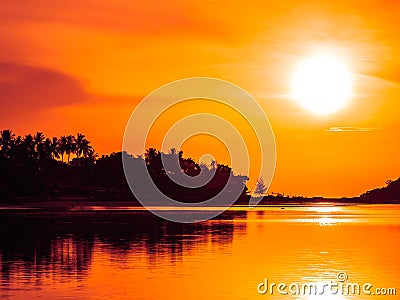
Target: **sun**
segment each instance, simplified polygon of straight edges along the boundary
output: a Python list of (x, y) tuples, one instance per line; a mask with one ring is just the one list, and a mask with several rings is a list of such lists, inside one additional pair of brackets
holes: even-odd
[(291, 96), (301, 107), (315, 114), (322, 115), (332, 114), (345, 106), (352, 96), (352, 78), (351, 73), (346, 64), (339, 58), (332, 55), (320, 54), (308, 58), (301, 62), (294, 71), (291, 83)]

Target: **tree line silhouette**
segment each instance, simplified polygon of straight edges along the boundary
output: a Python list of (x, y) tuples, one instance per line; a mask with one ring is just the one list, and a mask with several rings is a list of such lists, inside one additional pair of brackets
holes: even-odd
[[(231, 167), (213, 161), (208, 165), (204, 163), (198, 163), (191, 158), (187, 158), (183, 157), (183, 152), (173, 148), (168, 153), (164, 153), (154, 148), (149, 148), (145, 154), (145, 163), (152, 179), (158, 189), (171, 198), (183, 202), (196, 202), (205, 201), (219, 195), (221, 192), (228, 197), (233, 197), (238, 198), (235, 204), (248, 202), (248, 195), (249, 191), (246, 185), (248, 177), (240, 175), (234, 173)], [(173, 163), (175, 160), (179, 163), (174, 167)], [(185, 176), (181, 175), (187, 175), (185, 185)], [(166, 169), (165, 165), (169, 166)], [(175, 183), (180, 181), (180, 184)]]
[(67, 155), (67, 161), (69, 164), (71, 155), (75, 155), (78, 157), (96, 158), (96, 154), (90, 143), (83, 134), (78, 133), (76, 137), (74, 135), (62, 136), (59, 138), (55, 137), (51, 138), (47, 138), (40, 132), (35, 133), (34, 135), (28, 134), (22, 137), (20, 135), (16, 136), (12, 132), (11, 130), (2, 130), (0, 133), (0, 157), (8, 159), (19, 160), (33, 159), (38, 160), (48, 160), (61, 158), (61, 161), (64, 162), (64, 156)]
[[(48, 138), (40, 132), (23, 136), (17, 136), (10, 130), (0, 130), (0, 202), (23, 202), (29, 200), (73, 200), (131, 201), (138, 204), (127, 183), (122, 163), (122, 157), (128, 158), (129, 163), (133, 166), (145, 165), (154, 183), (163, 193), (173, 199), (184, 202), (198, 202), (207, 200), (217, 195), (227, 186), (235, 186), (241, 189), (241, 193), (235, 204), (247, 204), (249, 199), (249, 191), (246, 185), (248, 177), (235, 174), (230, 167), (213, 161), (208, 165), (197, 162), (191, 158), (185, 158), (182, 151), (171, 149), (167, 154), (153, 148), (147, 149), (143, 155), (134, 156), (124, 152), (113, 153), (99, 157), (88, 139), (82, 134)], [(329, 199), (326, 201), (373, 203), (400, 203), (400, 178), (393, 181), (387, 181), (387, 187), (374, 189), (354, 198)], [(299, 196), (290, 198), (282, 195), (277, 196), (271, 195), (264, 196), (267, 189), (261, 177), (257, 183), (254, 194), (263, 198), (260, 204), (300, 203), (311, 203), (324, 201), (322, 197), (308, 198)], [(199, 178), (203, 176), (211, 178), (206, 184), (195, 188), (190, 188), (177, 184), (174, 178), (182, 178), (183, 174), (190, 178)], [(178, 166), (169, 169), (164, 167), (164, 162), (169, 162), (178, 160)]]
[[(209, 166), (205, 164), (199, 164), (192, 159), (183, 157), (183, 152), (173, 148), (168, 154), (153, 148), (148, 149), (143, 155), (134, 156), (124, 152), (113, 153), (99, 157), (91, 145), (90, 141), (82, 134), (48, 138), (40, 132), (23, 136), (17, 136), (10, 130), (1, 130), (0, 135), (0, 201), (9, 201), (14, 202), (30, 200), (73, 200), (136, 201), (127, 183), (122, 163), (123, 155), (128, 158), (130, 164), (134, 166), (145, 164), (151, 177), (156, 185), (163, 193), (176, 200), (187, 202), (197, 202), (206, 200), (216, 195), (229, 183), (233, 183), (242, 190), (241, 201), (246, 201), (248, 190), (246, 186), (247, 176), (235, 175), (230, 167), (213, 161)], [(195, 178), (201, 172), (211, 178), (206, 185), (199, 188), (188, 188), (177, 184), (171, 179), (171, 175), (179, 176), (184, 174)], [(166, 160), (177, 159), (179, 165), (176, 170), (165, 170), (162, 159)]]
[[(9, 129), (0, 131), (0, 201), (6, 201), (15, 200), (21, 198), (31, 197), (43, 200), (47, 200), (53, 192), (69, 186), (69, 189), (73, 189), (88, 183), (90, 180), (89, 176), (91, 166), (94, 166), (97, 155), (90, 142), (83, 134), (79, 133), (76, 136), (72, 135), (58, 137), (46, 138), (43, 133), (39, 132), (22, 136), (17, 136)], [(70, 162), (72, 157), (83, 161), (86, 167), (79, 170), (71, 168)], [(82, 184), (77, 185), (78, 180), (82, 180)]]

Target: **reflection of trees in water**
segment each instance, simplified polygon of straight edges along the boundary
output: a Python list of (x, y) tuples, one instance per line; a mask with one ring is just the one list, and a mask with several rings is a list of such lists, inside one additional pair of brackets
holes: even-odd
[(73, 276), (79, 281), (86, 276), (90, 266), (95, 246), (101, 250), (106, 248), (110, 254), (122, 259), (138, 252), (144, 252), (150, 263), (155, 263), (159, 257), (165, 257), (171, 261), (175, 261), (185, 252), (190, 252), (193, 248), (211, 243), (222, 247), (231, 244), (234, 234), (242, 234), (245, 230), (245, 222), (236, 223), (231, 220), (246, 219), (246, 212), (242, 211), (225, 213), (211, 221), (194, 224), (186, 224), (174, 223), (162, 220), (146, 212), (134, 213), (128, 212), (61, 213), (0, 215), (0, 265), (1, 279), (3, 283), (9, 283), (16, 275), (31, 285), (33, 279), (38, 285), (45, 277), (55, 279)]
[(58, 276), (76, 275), (77, 279), (87, 271), (89, 267), (93, 251), (94, 242), (93, 238), (86, 239), (82, 234), (74, 230), (70, 231), (68, 223), (65, 223), (65, 228), (60, 230), (60, 226), (63, 222), (56, 216), (45, 216), (42, 218), (34, 215), (28, 216), (14, 215), (16, 216), (1, 216), (0, 217), (0, 223), (4, 230), (0, 232), (0, 245), (1, 271), (2, 281), (6, 283), (16, 274), (25, 280), (34, 279), (39, 282), (42, 277), (51, 274), (52, 279)]

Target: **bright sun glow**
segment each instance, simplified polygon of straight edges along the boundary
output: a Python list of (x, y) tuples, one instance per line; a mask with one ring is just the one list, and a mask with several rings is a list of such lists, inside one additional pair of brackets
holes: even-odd
[(307, 300), (345, 300), (346, 298), (344, 296), (340, 295), (325, 294), (323, 295), (314, 295), (308, 296)]
[(316, 55), (305, 60), (300, 63), (294, 73), (291, 84), (292, 98), (300, 104), (304, 108), (313, 113), (322, 115), (327, 114), (331, 114), (344, 107), (352, 95), (352, 77), (350, 72), (346, 65), (337, 57), (330, 55)]

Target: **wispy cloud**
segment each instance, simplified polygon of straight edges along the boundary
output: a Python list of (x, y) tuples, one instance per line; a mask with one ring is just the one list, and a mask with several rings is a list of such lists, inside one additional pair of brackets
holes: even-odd
[(345, 126), (343, 127), (331, 127), (324, 131), (331, 132), (370, 132), (380, 130), (382, 129), (378, 127), (357, 127)]

